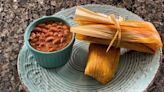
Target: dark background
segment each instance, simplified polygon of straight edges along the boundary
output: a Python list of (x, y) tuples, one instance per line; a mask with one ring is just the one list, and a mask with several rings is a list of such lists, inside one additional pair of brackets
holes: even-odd
[[(158, 31), (161, 36), (161, 38), (164, 38), (164, 0), (0, 0), (0, 92), (26, 92), (22, 85), (21, 85), (17, 72), (17, 58), (19, 51), (21, 48), (23, 44), (23, 38), (24, 30), (31, 21), (45, 15), (51, 15), (63, 9), (75, 6), (75, 5), (94, 4), (102, 4), (102, 5), (106, 4), (113, 5), (119, 7), (127, 8), (130, 11), (141, 16), (144, 20), (152, 22), (156, 27)], [(158, 72), (156, 77), (152, 83), (152, 84), (147, 90), (147, 92), (164, 92), (164, 61), (163, 61)]]

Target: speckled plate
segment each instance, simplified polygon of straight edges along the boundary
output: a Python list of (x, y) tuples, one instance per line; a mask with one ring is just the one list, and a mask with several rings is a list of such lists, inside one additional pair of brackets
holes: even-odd
[[(37, 64), (35, 59), (31, 53), (26, 47), (27, 46), (23, 46), (19, 54), (18, 59), (18, 71), (20, 78), (25, 86), (27, 87), (30, 92), (141, 92), (145, 90), (153, 79), (158, 69), (160, 63), (160, 59), (161, 51), (159, 51), (155, 54), (154, 55), (137, 52), (131, 51), (124, 54), (122, 53), (126, 52), (123, 48), (117, 73), (116, 74), (112, 81), (105, 85), (100, 84), (95, 80), (91, 78), (84, 75), (84, 71), (86, 63), (86, 58), (87, 56), (89, 43), (87, 43), (80, 41), (76, 40), (73, 49), (72, 55), (70, 59), (67, 64), (66, 64), (62, 67), (55, 69), (47, 69), (43, 68)], [(131, 20), (142, 20), (140, 17), (124, 9), (111, 6), (107, 5), (85, 5), (84, 7), (96, 12), (100, 12), (103, 13), (108, 14), (112, 13), (116, 15), (121, 16), (126, 19)], [(75, 8), (75, 7), (69, 9), (63, 10), (55, 14), (55, 16), (61, 16), (61, 15), (69, 19), (70, 21), (73, 16), (74, 16)]]

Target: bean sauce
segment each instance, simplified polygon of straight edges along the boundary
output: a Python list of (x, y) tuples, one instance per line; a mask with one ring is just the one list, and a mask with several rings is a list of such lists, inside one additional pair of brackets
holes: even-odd
[(70, 41), (72, 37), (72, 32), (71, 34), (69, 26), (66, 25), (62, 22), (56, 22), (51, 21), (43, 23), (42, 23), (36, 26), (32, 31), (30, 35), (30, 37), (29, 41), (31, 46), (36, 49), (40, 51), (47, 52), (51, 52), (56, 51), (62, 49), (67, 46)]

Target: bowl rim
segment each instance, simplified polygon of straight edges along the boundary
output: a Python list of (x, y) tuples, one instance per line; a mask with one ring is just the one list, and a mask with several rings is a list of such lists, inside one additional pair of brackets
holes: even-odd
[(29, 40), (30, 35), (27, 34), (31, 34), (32, 30), (30, 30), (31, 27), (36, 24), (36, 25), (43, 21), (48, 19), (52, 19), (53, 18), (55, 22), (55, 19), (59, 19), (57, 20), (64, 22), (64, 24), (65, 24), (70, 27), (71, 27), (70, 23), (68, 22), (66, 22), (68, 21), (64, 19), (56, 16), (44, 16), (42, 17), (41, 17), (33, 21), (29, 24), (25, 30), (24, 39), (25, 43), (27, 46), (28, 47), (35, 52), (43, 54), (52, 54), (61, 52), (65, 50), (71, 45), (72, 45), (75, 39), (75, 33), (71, 32), (72, 33), (72, 37), (70, 42), (68, 43), (70, 44), (68, 44), (63, 48), (62, 49), (51, 52), (46, 52), (40, 51), (34, 48), (30, 45)]

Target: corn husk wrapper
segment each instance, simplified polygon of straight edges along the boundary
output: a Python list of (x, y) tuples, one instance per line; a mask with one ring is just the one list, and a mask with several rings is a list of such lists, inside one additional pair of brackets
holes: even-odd
[(111, 48), (108, 52), (106, 52), (106, 48), (108, 47), (107, 45), (103, 45), (99, 44), (91, 43), (89, 47), (89, 51), (87, 63), (85, 70), (85, 75), (91, 76), (92, 77), (99, 81), (101, 84), (105, 84), (109, 82), (114, 76), (116, 72), (119, 61), (120, 53), (120, 48), (116, 48), (112, 47)]
[[(109, 16), (102, 14), (93, 12), (81, 7), (77, 7), (75, 14), (74, 20), (80, 25), (72, 27), (71, 28), (71, 32), (77, 33), (76, 38), (80, 40), (82, 40), (89, 41), (89, 42), (102, 44), (109, 45), (115, 34), (118, 28), (116, 26), (115, 22), (111, 16)], [(118, 47), (128, 48), (129, 49), (138, 51), (143, 52), (154, 53), (161, 48), (162, 48), (162, 43), (159, 35), (157, 31), (154, 26), (150, 22), (140, 21), (121, 21), (119, 23), (121, 31), (121, 38), (119, 41), (117, 40), (111, 45), (115, 46), (119, 43)]]

